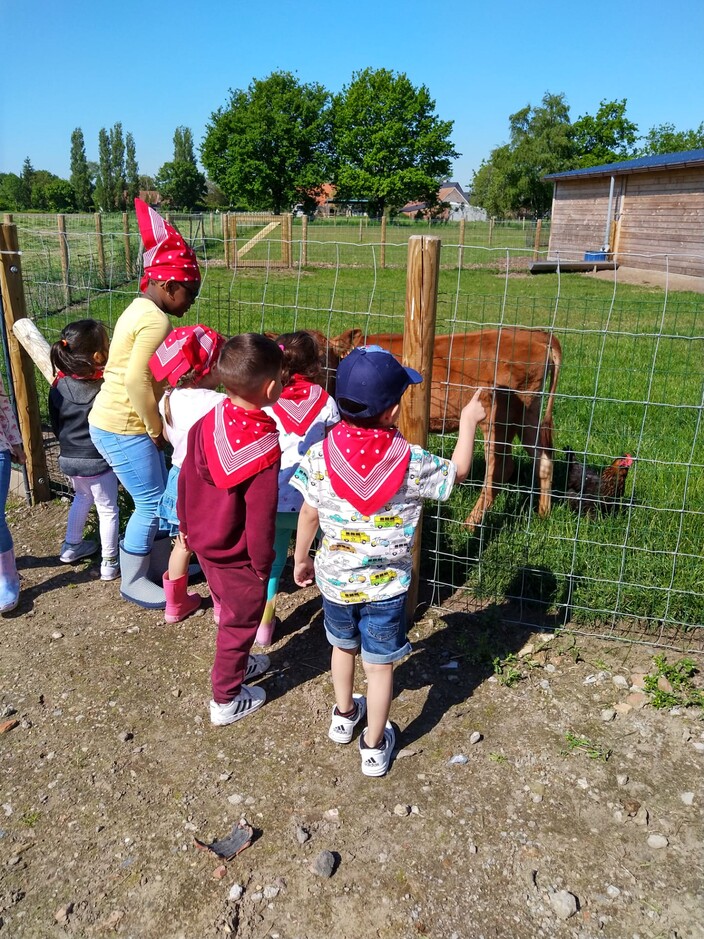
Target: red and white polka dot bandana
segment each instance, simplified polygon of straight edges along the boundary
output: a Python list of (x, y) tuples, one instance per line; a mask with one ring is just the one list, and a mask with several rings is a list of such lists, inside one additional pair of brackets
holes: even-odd
[(166, 379), (174, 388), (181, 377), (193, 369), (196, 381), (208, 374), (217, 360), (220, 351), (225, 341), (224, 337), (205, 325), (199, 324), (193, 326), (180, 326), (173, 330), (161, 344), (149, 360), (149, 366), (157, 382)]
[(135, 198), (135, 207), (138, 226), (144, 246), (144, 275), (140, 283), (140, 290), (145, 290), (149, 280), (162, 281), (176, 280), (180, 282), (200, 284), (201, 276), (195, 253), (175, 227), (171, 225), (142, 200)]

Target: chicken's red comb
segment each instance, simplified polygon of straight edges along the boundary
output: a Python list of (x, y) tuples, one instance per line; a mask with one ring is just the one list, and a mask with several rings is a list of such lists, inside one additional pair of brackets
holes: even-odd
[(621, 458), (619, 462), (621, 466), (627, 468), (631, 466), (634, 461), (630, 454), (625, 454), (625, 456)]

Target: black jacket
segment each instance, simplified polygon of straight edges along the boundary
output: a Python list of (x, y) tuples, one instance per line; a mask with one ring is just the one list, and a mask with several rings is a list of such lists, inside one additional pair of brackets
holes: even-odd
[(106, 472), (111, 468), (99, 453), (90, 438), (88, 416), (104, 379), (78, 379), (68, 376), (61, 376), (55, 380), (49, 394), (49, 413), (53, 431), (60, 444), (59, 468), (68, 476), (95, 476)]

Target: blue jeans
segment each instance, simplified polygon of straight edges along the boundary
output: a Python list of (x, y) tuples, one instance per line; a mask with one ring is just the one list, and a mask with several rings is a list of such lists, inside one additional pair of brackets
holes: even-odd
[(142, 555), (150, 553), (159, 524), (157, 513), (160, 499), (166, 485), (167, 473), (164, 456), (147, 434), (137, 435), (118, 434), (102, 430), (91, 425), (90, 434), (95, 447), (108, 463), (134, 501), (135, 509), (126, 527), (123, 546), (128, 553)]
[(5, 511), (10, 479), (12, 456), (9, 450), (0, 451), (0, 553), (4, 553), (13, 548), (13, 541), (5, 517)]
[(406, 636), (406, 610), (407, 592), (390, 599), (362, 603), (340, 604), (323, 597), (324, 624), (328, 641), (335, 647), (349, 651), (355, 651), (361, 646), (361, 655), (364, 662), (376, 664), (387, 664), (398, 661), (412, 650)]

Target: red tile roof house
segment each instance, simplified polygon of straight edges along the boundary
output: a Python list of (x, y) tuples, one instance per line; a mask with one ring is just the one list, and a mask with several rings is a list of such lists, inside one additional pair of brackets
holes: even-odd
[[(464, 219), (468, 221), (486, 221), (487, 215), (484, 209), (470, 205), (467, 197), (459, 183), (449, 181), (442, 183), (438, 191), (438, 202), (448, 204), (439, 214), (432, 216), (443, 221), (458, 221)], [(417, 218), (420, 211), (422, 218), (428, 218), (429, 213), (425, 202), (407, 203), (399, 212), (410, 218)]]

